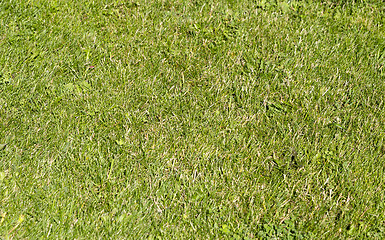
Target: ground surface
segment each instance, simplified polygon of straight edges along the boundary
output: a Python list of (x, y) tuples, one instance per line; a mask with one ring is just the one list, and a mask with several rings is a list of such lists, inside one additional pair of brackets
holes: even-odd
[(259, 0), (251, 1), (159, 1), (63, 1), (0, 1), (0, 235), (4, 238), (56, 238), (81, 239), (107, 238), (250, 239), (275, 239), (385, 238), (384, 146), (385, 44), (385, 4), (380, 1), (280, 1)]

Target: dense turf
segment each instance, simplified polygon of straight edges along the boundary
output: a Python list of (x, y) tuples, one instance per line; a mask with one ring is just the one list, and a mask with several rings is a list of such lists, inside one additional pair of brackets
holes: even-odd
[(385, 4), (380, 1), (363, 2), (341, 1), (207, 1), (199, 0), (145, 1), (43, 1), (8, 0), (0, 2), (0, 238), (62, 238), (75, 239), (106, 238), (257, 239), (305, 239), (356, 238), (385, 239), (384, 153), (385, 91)]

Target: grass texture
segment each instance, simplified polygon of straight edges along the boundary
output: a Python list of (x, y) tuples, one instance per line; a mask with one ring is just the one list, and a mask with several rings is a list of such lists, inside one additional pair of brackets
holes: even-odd
[(84, 1), (2, 0), (0, 6), (0, 234), (3, 239), (213, 239), (385, 239), (385, 194), (384, 190), (385, 116), (384, 100), (385, 92), (385, 4), (380, 1), (285, 1), (281, 0), (219, 1), (192, 0)]

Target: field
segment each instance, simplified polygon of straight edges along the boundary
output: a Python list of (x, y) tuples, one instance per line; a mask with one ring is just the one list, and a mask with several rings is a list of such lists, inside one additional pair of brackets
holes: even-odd
[(201, 0), (73, 1), (49, 0), (0, 0), (0, 239), (303, 239), (385, 239), (385, 104), (385, 5), (382, 1), (292, 0), (207, 1)]

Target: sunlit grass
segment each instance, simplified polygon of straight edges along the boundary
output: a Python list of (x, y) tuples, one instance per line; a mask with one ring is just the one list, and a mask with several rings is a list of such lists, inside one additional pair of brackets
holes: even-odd
[(2, 1), (0, 5), (0, 237), (7, 238), (89, 238), (277, 239), (384, 238), (384, 105), (384, 4), (378, 1), (349, 3), (330, 1), (148, 1)]

